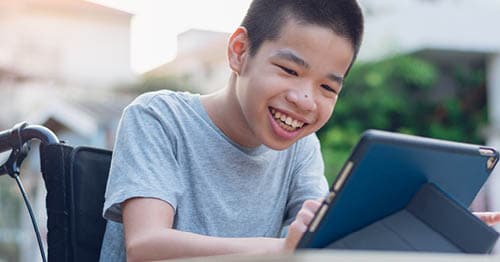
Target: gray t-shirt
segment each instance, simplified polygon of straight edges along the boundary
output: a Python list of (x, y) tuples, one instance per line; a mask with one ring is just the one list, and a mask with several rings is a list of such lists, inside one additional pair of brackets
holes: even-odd
[(277, 151), (262, 145), (255, 148), (241, 147), (225, 135), (211, 120), (202, 105), (198, 95), (165, 91), (142, 94), (124, 110), (117, 134), (106, 193), (103, 213), (108, 222), (101, 253), (101, 261), (125, 261), (124, 239), (120, 204), (131, 197), (145, 197), (156, 198), (167, 202), (175, 209), (174, 228), (183, 231), (219, 237), (282, 237), (286, 235), (286, 226), (291, 223), (305, 200), (324, 197), (328, 191), (318, 139), (314, 134), (304, 138), (285, 150)]

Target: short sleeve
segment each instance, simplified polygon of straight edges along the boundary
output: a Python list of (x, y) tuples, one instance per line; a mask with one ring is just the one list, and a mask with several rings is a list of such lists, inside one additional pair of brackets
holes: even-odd
[(175, 127), (171, 126), (164, 115), (159, 116), (169, 112), (162, 112), (150, 106), (149, 101), (153, 98), (149, 97), (144, 98), (140, 97), (124, 110), (118, 126), (111, 164), (110, 172), (105, 195), (105, 202), (103, 212), (104, 218), (118, 222), (122, 222), (122, 217), (120, 204), (129, 198), (140, 197), (156, 198), (168, 202), (175, 210), (183, 189), (182, 182), (179, 178), (179, 167), (176, 155)]
[(302, 144), (298, 146), (295, 160), (297, 164), (293, 171), (290, 191), (287, 202), (286, 211), (281, 237), (286, 237), (288, 227), (294, 220), (304, 201), (311, 199), (315, 200), (316, 199), (325, 197), (328, 192), (328, 185), (324, 173), (324, 165), (321, 153), (319, 140), (315, 134), (313, 134), (301, 140)]

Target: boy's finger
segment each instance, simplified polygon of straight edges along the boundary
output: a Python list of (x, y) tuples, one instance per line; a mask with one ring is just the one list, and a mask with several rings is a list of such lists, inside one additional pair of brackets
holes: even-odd
[(310, 224), (314, 216), (314, 213), (309, 210), (305, 209), (301, 209), (298, 213), (297, 216), (300, 221), (306, 226)]
[(493, 225), (500, 224), (500, 212), (475, 212), (474, 215), (475, 215), (483, 221), (489, 225)]
[(303, 205), (303, 208), (305, 208), (309, 210), (311, 210), (311, 212), (315, 213), (321, 205), (323, 199), (319, 200), (306, 200)]

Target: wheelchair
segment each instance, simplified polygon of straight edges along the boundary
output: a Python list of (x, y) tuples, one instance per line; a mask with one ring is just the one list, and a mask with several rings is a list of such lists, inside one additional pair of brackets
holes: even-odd
[(16, 179), (32, 219), (43, 261), (47, 260), (43, 247), (40, 234), (25, 192), (19, 177), (20, 167), (29, 150), (30, 141), (35, 139), (40, 141), (40, 168), (47, 192), (46, 199), (48, 261), (98, 261), (106, 225), (106, 221), (102, 216), (102, 210), (104, 202), (104, 195), (110, 166), (112, 151), (82, 146), (73, 147), (60, 141), (52, 131), (43, 126), (21, 123), (8, 130), (0, 132), (0, 152), (11, 151), (9, 158), (0, 168), (0, 176), (6, 174)]

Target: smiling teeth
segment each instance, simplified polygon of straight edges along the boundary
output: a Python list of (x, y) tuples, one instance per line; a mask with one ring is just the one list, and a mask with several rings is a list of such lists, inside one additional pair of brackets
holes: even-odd
[(303, 127), (304, 125), (304, 123), (298, 120), (292, 118), (280, 112), (277, 112), (275, 109), (271, 109), (271, 112), (274, 118), (278, 120), (280, 120), (280, 124), (286, 125), (286, 127), (293, 129), (290, 131)]

